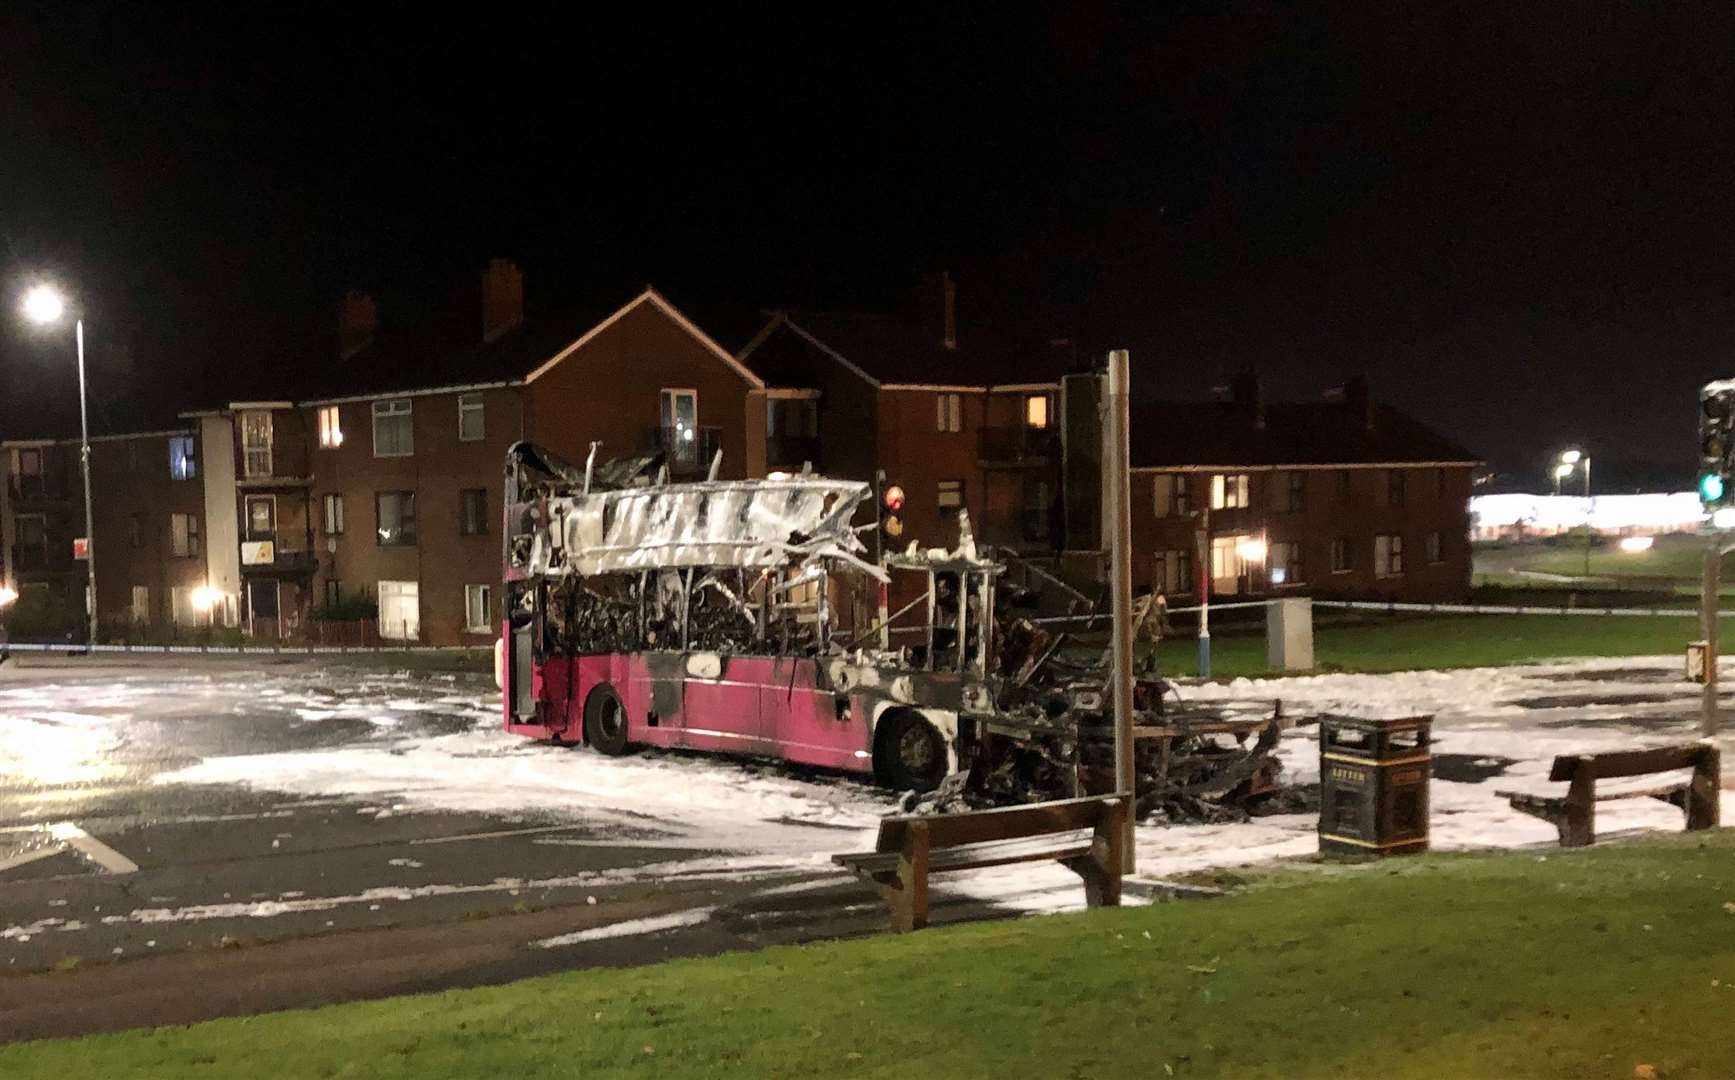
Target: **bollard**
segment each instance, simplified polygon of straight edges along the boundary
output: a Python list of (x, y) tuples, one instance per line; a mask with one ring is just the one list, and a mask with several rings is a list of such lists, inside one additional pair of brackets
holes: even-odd
[(1306, 598), (1286, 598), (1269, 602), (1267, 606), (1267, 667), (1276, 670), (1311, 670), (1314, 666), (1314, 659), (1311, 600)]

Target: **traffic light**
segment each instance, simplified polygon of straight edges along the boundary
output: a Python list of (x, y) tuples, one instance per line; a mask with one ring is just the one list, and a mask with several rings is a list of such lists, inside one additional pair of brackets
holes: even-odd
[(898, 484), (885, 482), (881, 473), (878, 507), (880, 529), (882, 540), (882, 549), (895, 549), (904, 534), (905, 528), (902, 513), (905, 503), (905, 490)]
[(1700, 458), (1697, 487), (1701, 502), (1709, 512), (1721, 509), (1733, 501), (1735, 482), (1735, 380), (1719, 380), (1705, 385), (1701, 391), (1700, 428)]

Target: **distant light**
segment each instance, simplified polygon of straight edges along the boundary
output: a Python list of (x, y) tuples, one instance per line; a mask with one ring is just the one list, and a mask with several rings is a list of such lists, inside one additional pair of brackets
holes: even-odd
[(1287, 574), (1286, 569), (1282, 567), (1276, 567), (1271, 570), (1270, 575), (1270, 580), (1273, 585), (1280, 585), (1286, 582)]
[(1622, 551), (1633, 553), (1646, 551), (1652, 548), (1655, 538), (1651, 536), (1629, 536), (1622, 538), (1619, 542), (1619, 546)]
[(1714, 527), (1721, 529), (1735, 528), (1735, 508), (1724, 508), (1716, 511), (1712, 516), (1712, 523)]
[(217, 590), (204, 585), (193, 590), (190, 597), (191, 603), (195, 610), (203, 612), (211, 610), (219, 601), (221, 593)]
[(1573, 470), (1573, 466), (1569, 464), (1561, 464), (1556, 466), (1554, 472), (1555, 478), (1564, 478), (1570, 475)]
[(681, 428), (680, 433), (681, 441), (689, 442), (693, 442), (694, 434), (692, 428)]
[(32, 288), (26, 293), (23, 304), (23, 310), (26, 317), (35, 322), (44, 324), (58, 321), (65, 312), (65, 301), (60, 292), (51, 286), (41, 285)]
[(1581, 460), (1582, 454), (1578, 449), (1564, 451), (1560, 455), (1559, 460), (1566, 465), (1576, 465)]
[(1725, 487), (1721, 476), (1717, 473), (1708, 473), (1701, 476), (1699, 484), (1700, 498), (1706, 502), (1716, 502), (1723, 498)]
[(1235, 549), (1238, 555), (1244, 560), (1250, 562), (1263, 562), (1267, 553), (1267, 546), (1264, 541), (1257, 539), (1248, 539), (1240, 542)]
[(0, 585), (0, 607), (5, 607), (15, 602), (19, 597), (17, 590), (9, 586)]

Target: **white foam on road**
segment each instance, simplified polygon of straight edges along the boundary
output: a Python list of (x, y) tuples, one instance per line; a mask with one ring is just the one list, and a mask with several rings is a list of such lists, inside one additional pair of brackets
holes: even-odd
[(530, 942), (532, 947), (548, 949), (607, 939), (654, 934), (699, 924), (707, 921), (715, 910), (712, 906), (679, 912), (668, 915), (625, 921)]

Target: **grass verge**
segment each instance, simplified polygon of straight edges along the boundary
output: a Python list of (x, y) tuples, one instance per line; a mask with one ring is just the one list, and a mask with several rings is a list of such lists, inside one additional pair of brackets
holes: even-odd
[(1631, 1077), (1642, 1064), (1662, 1078), (1735, 1076), (1735, 1041), (1722, 1035), (1735, 995), (1735, 837), (1705, 832), (1569, 852), (1421, 857), (1356, 868), (1310, 867), (1254, 874), (1249, 891), (1224, 900), (1011, 921), (618, 970), (583, 971), (508, 985), (151, 1031), (0, 1048), (0, 1076), (17, 1077), (470, 1077), (477, 1076), (912, 1077)]
[[(1506, 615), (1380, 616), (1345, 625), (1315, 625), (1315, 660), (1320, 671), (1384, 672), (1430, 668), (1497, 666), (1565, 658), (1682, 654), (1686, 643), (1699, 637), (1697, 619), (1688, 616)], [(1214, 637), (1212, 670), (1215, 677), (1267, 674), (1264, 633)], [(1159, 647), (1162, 670), (1180, 676), (1196, 674), (1197, 642), (1188, 636), (1165, 640)]]

